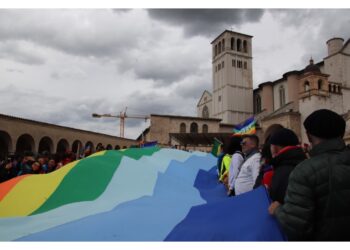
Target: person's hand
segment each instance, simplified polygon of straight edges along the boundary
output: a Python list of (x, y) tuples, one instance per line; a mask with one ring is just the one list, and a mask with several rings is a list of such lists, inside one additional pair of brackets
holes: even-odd
[(274, 213), (277, 207), (279, 207), (281, 204), (277, 201), (275, 201), (271, 203), (268, 209), (268, 210), (270, 214), (270, 215), (274, 215)]

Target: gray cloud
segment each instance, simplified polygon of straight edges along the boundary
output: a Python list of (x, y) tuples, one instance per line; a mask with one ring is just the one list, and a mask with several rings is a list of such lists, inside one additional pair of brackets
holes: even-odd
[[(136, 21), (138, 18), (143, 19), (142, 15), (137, 16), (130, 11), (116, 12), (109, 10), (101, 10), (0, 10), (0, 35), (3, 40), (22, 40), (29, 41), (47, 47), (56, 49), (70, 54), (89, 57), (108, 57), (137, 44), (139, 35), (147, 31), (139, 28), (143, 25)], [(134, 36), (137, 39), (129, 39)]]
[(0, 58), (4, 59), (8, 59), (13, 61), (31, 65), (38, 65), (43, 64), (45, 63), (45, 59), (39, 55), (37, 54), (25, 45), (18, 43), (14, 41), (7, 41), (3, 42), (0, 42)]
[(218, 30), (223, 30), (232, 28), (248, 22), (255, 22), (259, 21), (265, 11), (261, 9), (150, 9), (148, 12), (152, 18), (167, 22), (172, 25), (180, 26), (184, 27), (184, 32), (186, 36), (204, 35), (213, 37), (218, 35)]
[(287, 28), (299, 29), (301, 26), (300, 34), (306, 52), (301, 55), (301, 64), (306, 66), (308, 63), (311, 56), (318, 62), (327, 56), (327, 48), (326, 41), (334, 37), (342, 37), (345, 41), (350, 38), (350, 9), (294, 9), (288, 10), (284, 9), (280, 10), (270, 10), (270, 12)]
[(19, 69), (17, 69), (9, 68), (5, 70), (8, 72), (15, 73), (19, 73), (23, 74), (23, 71)]
[[(0, 89), (0, 92), (7, 93), (0, 100), (0, 113), (8, 114), (14, 116), (50, 123), (65, 126), (119, 136), (117, 127), (119, 123), (114, 119), (96, 119), (92, 118), (92, 112), (101, 113), (112, 113), (113, 103), (101, 97), (98, 98), (94, 97), (69, 99), (50, 95), (44, 92), (36, 91), (25, 89), (18, 89), (12, 85), (8, 85)], [(10, 105), (15, 100), (22, 100), (20, 101), (16, 101), (16, 105)]]
[[(168, 87), (178, 81), (180, 81), (190, 75), (200, 74), (201, 70), (202, 64), (210, 64), (210, 55), (211, 51), (209, 46), (209, 41), (202, 37), (189, 38), (184, 40), (181, 33), (177, 30), (160, 40), (154, 39), (146, 39), (146, 45), (141, 47), (137, 50), (132, 50), (128, 56), (122, 56), (123, 60), (118, 60), (118, 66), (122, 71), (131, 70), (135, 73), (137, 77), (142, 79), (153, 80), (156, 87)], [(163, 32), (167, 32), (165, 29)]]

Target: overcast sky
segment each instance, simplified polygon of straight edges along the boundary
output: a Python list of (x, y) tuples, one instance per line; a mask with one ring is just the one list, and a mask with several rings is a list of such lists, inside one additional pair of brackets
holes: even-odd
[[(261, 82), (277, 80), (287, 71), (302, 69), (307, 65), (311, 55), (317, 63), (324, 58), (327, 52), (326, 41), (333, 37), (350, 38), (350, 9), (315, 10), (218, 9), (152, 10), (140, 9), (120, 10), (116, 9), (52, 10), (36, 10), (0, 9), (0, 113), (56, 124), (119, 136), (119, 121), (114, 119), (93, 119), (91, 113), (108, 113), (117, 114), (126, 107), (129, 115), (148, 115), (152, 113), (196, 116), (196, 103), (205, 89), (212, 91), (211, 60), (211, 47), (210, 42), (226, 29), (230, 29), (253, 36), (253, 80), (255, 88)], [(141, 120), (128, 119), (126, 123), (125, 136), (134, 139), (150, 124)]]

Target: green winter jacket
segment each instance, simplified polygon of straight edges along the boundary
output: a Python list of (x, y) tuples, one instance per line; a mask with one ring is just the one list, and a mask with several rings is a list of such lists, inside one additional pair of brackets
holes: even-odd
[(298, 164), (289, 177), (289, 182), (285, 199), (285, 204), (278, 207), (275, 211), (275, 215), (287, 236), (288, 240), (311, 241), (309, 240), (324, 241), (331, 241), (350, 240), (350, 150), (345, 145), (344, 141), (339, 138), (325, 141), (320, 144), (315, 146), (310, 152), (311, 158)]

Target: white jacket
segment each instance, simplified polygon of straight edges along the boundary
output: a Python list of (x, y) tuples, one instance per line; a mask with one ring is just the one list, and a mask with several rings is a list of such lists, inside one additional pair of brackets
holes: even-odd
[(242, 163), (243, 165), (244, 159), (241, 153), (234, 153), (232, 157), (232, 158), (229, 171), (229, 178), (228, 182), (229, 188), (230, 190), (234, 189), (234, 183), (241, 168)]
[(235, 194), (238, 195), (252, 190), (255, 183), (257, 177), (259, 173), (260, 167), (261, 154), (258, 152), (251, 155), (253, 156), (248, 157), (242, 165), (237, 177), (234, 183)]

